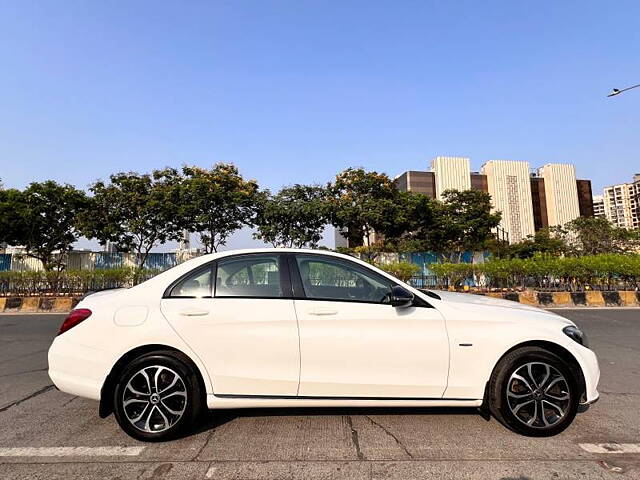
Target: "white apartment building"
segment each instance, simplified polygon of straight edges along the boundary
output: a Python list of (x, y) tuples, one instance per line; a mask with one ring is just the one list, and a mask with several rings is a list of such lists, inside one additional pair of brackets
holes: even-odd
[(628, 183), (610, 186), (604, 189), (604, 212), (606, 216), (612, 223), (618, 227), (630, 229), (640, 228), (640, 174), (636, 174), (632, 183)]
[(544, 179), (546, 195), (546, 202), (548, 221), (548, 226), (561, 226), (579, 217), (580, 212), (577, 189), (576, 188), (577, 180), (574, 166), (570, 164), (547, 164), (538, 169), (538, 176)]
[(431, 163), (431, 170), (435, 175), (436, 198), (442, 200), (442, 193), (447, 190), (454, 189), (462, 191), (471, 189), (470, 164), (470, 159), (466, 157), (442, 156), (436, 156)]
[(593, 198), (593, 207), (594, 217), (602, 217), (606, 218), (605, 208), (604, 203), (604, 196), (602, 195), (594, 195)]
[(181, 239), (179, 241), (177, 250), (180, 251), (189, 251), (191, 248), (191, 235), (189, 231), (190, 230), (184, 229), (186, 230), (183, 230)]
[(523, 161), (490, 160), (481, 167), (481, 173), (487, 176), (488, 193), (492, 196), (492, 210), (502, 212), (500, 227), (508, 232), (510, 243), (518, 242), (535, 233), (532, 200), (530, 172), (529, 162)]
[(333, 248), (345, 248), (349, 247), (349, 243), (347, 238), (346, 235), (347, 232), (342, 230), (338, 228), (335, 228), (334, 235), (334, 239), (335, 247)]

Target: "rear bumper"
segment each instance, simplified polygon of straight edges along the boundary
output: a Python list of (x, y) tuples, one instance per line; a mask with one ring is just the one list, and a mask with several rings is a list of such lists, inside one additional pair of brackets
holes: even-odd
[(67, 340), (60, 336), (55, 339), (48, 352), (48, 374), (57, 389), (63, 392), (99, 401), (101, 388), (105, 377), (105, 366), (96, 360), (99, 356), (94, 349)]

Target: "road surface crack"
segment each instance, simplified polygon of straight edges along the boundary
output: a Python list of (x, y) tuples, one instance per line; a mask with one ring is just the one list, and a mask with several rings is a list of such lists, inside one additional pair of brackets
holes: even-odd
[(357, 430), (354, 428), (352, 420), (350, 415), (345, 416), (345, 421), (350, 430), (351, 434), (351, 439), (356, 451), (357, 459), (360, 460), (364, 460), (365, 458), (361, 450), (359, 440), (359, 436)]
[(63, 408), (73, 401), (80, 397), (76, 396), (73, 396), (72, 398), (67, 401), (63, 404), (62, 404), (61, 408)]
[(38, 390), (27, 396), (10, 403), (0, 408), (0, 413), (5, 411), (26, 401), (53, 389), (54, 385), (50, 384)]
[(631, 392), (618, 392), (602, 390), (598, 390), (600, 394), (610, 395), (625, 396), (623, 397), (632, 396), (639, 396), (640, 394)]
[(47, 368), (40, 368), (42, 369), (38, 369), (23, 371), (6, 374), (0, 375), (0, 378), (25, 374), (37, 372), (46, 371), (49, 369)]
[(398, 439), (396, 435), (395, 435), (381, 424), (375, 421), (367, 415), (365, 417), (374, 425), (378, 427), (384, 431), (387, 435), (394, 439), (397, 444), (404, 452), (409, 458), (414, 459), (413, 455), (409, 452), (405, 445)]
[(192, 457), (192, 461), (197, 461), (198, 458), (209, 443), (213, 437), (218, 426), (214, 426), (208, 435), (204, 443), (193, 458)]

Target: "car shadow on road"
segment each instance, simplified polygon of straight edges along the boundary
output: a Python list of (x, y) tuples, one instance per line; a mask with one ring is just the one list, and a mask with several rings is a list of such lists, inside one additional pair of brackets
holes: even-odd
[(435, 416), (444, 415), (462, 415), (473, 416), (478, 415), (486, 418), (476, 407), (431, 407), (427, 408), (415, 407), (299, 407), (282, 408), (262, 408), (240, 409), (208, 410), (191, 434), (204, 432), (218, 428), (237, 419), (261, 417), (278, 417), (349, 416), (410, 415), (431, 415)]

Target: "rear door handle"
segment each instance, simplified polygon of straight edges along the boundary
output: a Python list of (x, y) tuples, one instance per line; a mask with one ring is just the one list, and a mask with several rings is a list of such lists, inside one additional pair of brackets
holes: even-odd
[(183, 310), (178, 313), (183, 316), (204, 316), (209, 314), (209, 310), (203, 310), (194, 309), (190, 310)]
[(335, 309), (323, 308), (319, 308), (317, 309), (312, 310), (309, 312), (311, 315), (322, 316), (335, 315), (339, 312)]

